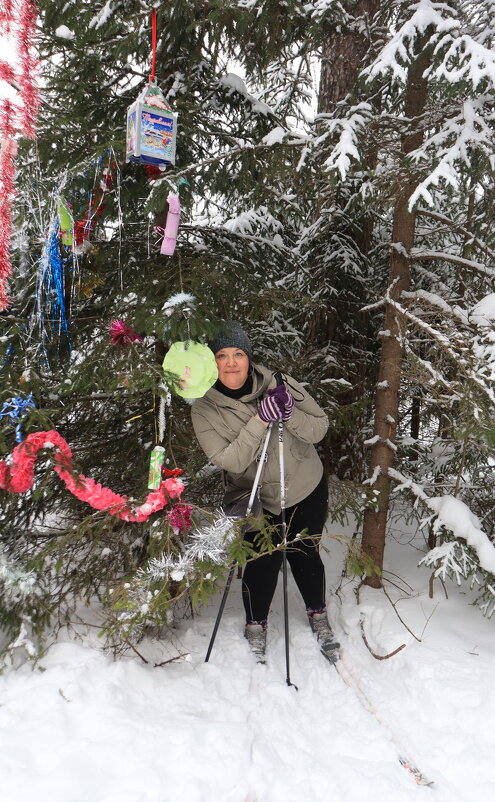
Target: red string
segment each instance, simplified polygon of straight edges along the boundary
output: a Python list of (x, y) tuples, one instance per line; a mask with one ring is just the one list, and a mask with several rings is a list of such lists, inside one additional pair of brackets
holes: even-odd
[(157, 15), (157, 9), (153, 7), (152, 16), (152, 62), (150, 79), (151, 83), (155, 81), (155, 69), (156, 57), (157, 35), (157, 29), (156, 25)]

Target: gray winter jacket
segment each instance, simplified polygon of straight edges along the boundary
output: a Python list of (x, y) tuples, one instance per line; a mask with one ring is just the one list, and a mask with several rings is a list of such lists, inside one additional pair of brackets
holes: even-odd
[[(256, 459), (260, 455), (267, 430), (265, 426), (254, 417), (257, 411), (257, 401), (271, 388), (276, 386), (275, 373), (260, 365), (252, 365), (253, 391), (239, 400), (230, 398), (212, 387), (202, 398), (195, 400), (192, 406), (192, 421), (195, 433), (201, 447), (211, 462), (225, 471), (227, 492), (237, 490), (241, 491), (251, 490), (256, 472)], [(326, 414), (297, 382), (289, 376), (285, 380), (296, 401), (292, 415), (284, 424), (284, 454), (286, 507), (294, 506), (308, 496), (320, 481), (324, 469), (313, 444), (322, 440), (328, 427), (328, 420)], [(263, 507), (275, 514), (280, 513), (280, 474), (278, 448), (278, 432), (274, 426), (268, 448), (266, 464), (262, 475), (261, 498)]]

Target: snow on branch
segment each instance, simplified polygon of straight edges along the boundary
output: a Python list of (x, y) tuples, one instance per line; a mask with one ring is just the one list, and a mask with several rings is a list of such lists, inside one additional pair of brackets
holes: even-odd
[(414, 292), (409, 292), (403, 291), (401, 295), (404, 298), (416, 300), (424, 300), (428, 305), (439, 309), (454, 319), (465, 325), (469, 323), (468, 316), (466, 312), (461, 308), (457, 306), (453, 307), (449, 304), (440, 296), (422, 289), (419, 289)]
[(412, 6), (414, 11), (411, 17), (400, 27), (392, 38), (384, 47), (372, 65), (365, 69), (362, 74), (370, 80), (391, 71), (394, 78), (399, 81), (405, 83), (407, 79), (407, 65), (413, 61), (417, 55), (415, 48), (417, 38), (425, 33), (431, 27), (435, 31), (430, 37), (430, 43), (436, 44), (437, 50), (447, 38), (451, 41), (450, 33), (459, 27), (459, 22), (452, 15), (452, 9), (443, 3), (435, 3), (428, 0), (420, 0), (420, 2)]
[(372, 108), (369, 103), (363, 102), (350, 109), (348, 115), (344, 118), (336, 118), (324, 115), (319, 115), (316, 122), (321, 124), (323, 132), (314, 142), (314, 148), (320, 147), (331, 137), (337, 133), (339, 138), (324, 163), (324, 170), (329, 171), (337, 170), (344, 181), (352, 160), (359, 161), (360, 157), (358, 145), (360, 136), (372, 116)]
[(451, 346), (449, 338), (439, 331), (405, 308), (395, 300), (388, 296), (387, 301), (401, 316), (415, 325), (426, 333), (431, 339), (439, 344), (446, 354), (450, 356), (458, 367), (466, 377), (476, 385), (488, 398), (492, 404), (495, 404), (495, 393), (493, 388), (484, 381), (472, 370), (468, 366), (466, 360), (459, 355)]
[(22, 568), (19, 568), (6, 559), (3, 553), (0, 550), (0, 582), (12, 598), (28, 596), (35, 584), (35, 576), (33, 572), (23, 570)]
[[(480, 527), (480, 521), (463, 501), (451, 495), (446, 495), (439, 497), (428, 497), (422, 487), (393, 468), (389, 468), (388, 475), (400, 483), (393, 492), (408, 489), (430, 509), (436, 517), (433, 524), (434, 533), (440, 531), (442, 527), (450, 531), (456, 539), (464, 540), (477, 554), (480, 566), (484, 570), (491, 574), (495, 575), (495, 547), (486, 534)], [(432, 557), (428, 562), (434, 562), (438, 557), (438, 552), (436, 557)]]
[[(442, 62), (430, 70), (431, 76), (440, 80), (447, 80), (450, 84), (462, 81), (470, 83), (475, 90), (479, 84), (487, 80), (491, 85), (495, 84), (495, 53), (478, 42), (468, 35), (460, 35), (453, 38), (443, 54)], [(440, 49), (438, 44), (436, 50)]]
[(474, 100), (465, 100), (457, 114), (447, 120), (439, 131), (426, 138), (420, 148), (410, 154), (411, 160), (417, 163), (424, 161), (429, 157), (436, 161), (436, 166), (418, 186), (409, 199), (410, 211), (421, 199), (432, 208), (435, 202), (429, 189), (439, 185), (442, 181), (456, 189), (458, 185), (458, 173), (460, 164), (471, 166), (474, 151), (483, 151), (489, 159), (494, 150), (493, 133), (492, 129), (493, 113), (487, 113), (487, 103), (492, 104), (492, 97), (481, 97)]
[(416, 211), (419, 216), (421, 216), (438, 221), (458, 231), (466, 237), (480, 250), (488, 255), (491, 259), (495, 261), (495, 252), (471, 230), (465, 227), (462, 223), (439, 212), (420, 207)]
[(435, 576), (439, 577), (444, 581), (448, 575), (453, 577), (459, 586), (462, 580), (475, 573), (479, 565), (471, 553), (457, 540), (452, 540), (430, 550), (420, 563), (430, 567), (435, 566)]
[(411, 358), (424, 369), (426, 373), (430, 375), (431, 379), (431, 384), (435, 385), (436, 384), (443, 385), (454, 397), (459, 398), (458, 394), (453, 390), (451, 381), (447, 379), (436, 369), (432, 365), (430, 361), (423, 358), (413, 351), (406, 342), (405, 347), (407, 355)]
[(440, 260), (456, 264), (466, 269), (490, 278), (495, 278), (495, 270), (480, 262), (468, 259), (459, 255), (444, 251), (430, 251), (419, 248), (412, 248), (409, 253), (410, 257), (416, 260)]
[(253, 112), (261, 113), (265, 116), (276, 116), (275, 111), (269, 107), (266, 103), (260, 100), (250, 93), (247, 88), (245, 83), (241, 77), (235, 73), (228, 72), (218, 80), (219, 85), (225, 88), (230, 95), (235, 93), (243, 97), (245, 101), (251, 104)]
[(259, 231), (279, 233), (283, 230), (283, 224), (269, 212), (268, 207), (264, 206), (258, 207), (260, 208), (247, 210), (225, 221), (224, 227), (231, 232), (243, 235), (253, 235)]
[(495, 547), (480, 527), (480, 521), (463, 501), (450, 495), (428, 498), (428, 505), (431, 510), (436, 513), (437, 517), (433, 525), (435, 532), (444, 527), (451, 531), (455, 537), (463, 540), (474, 549), (478, 556), (481, 567), (490, 573), (495, 574)]
[(98, 29), (104, 25), (112, 15), (116, 9), (116, 7), (112, 8), (112, 0), (108, 0), (105, 4), (91, 20), (89, 23), (89, 28), (93, 28)]

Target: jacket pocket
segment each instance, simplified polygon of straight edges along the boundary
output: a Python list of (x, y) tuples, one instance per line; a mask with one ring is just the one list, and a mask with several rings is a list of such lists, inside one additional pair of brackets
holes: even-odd
[(292, 457), (296, 460), (299, 461), (303, 460), (309, 457), (310, 454), (311, 444), (292, 438), (289, 446)]

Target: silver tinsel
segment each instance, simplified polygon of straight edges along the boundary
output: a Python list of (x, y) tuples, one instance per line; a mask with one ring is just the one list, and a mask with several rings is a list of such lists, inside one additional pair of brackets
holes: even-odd
[(196, 564), (201, 561), (210, 561), (216, 564), (221, 564), (225, 560), (227, 553), (227, 547), (235, 535), (233, 521), (221, 512), (211, 523), (196, 529), (192, 532), (181, 556), (165, 555), (151, 560), (146, 567), (138, 572), (141, 578), (151, 581), (167, 580), (180, 581), (194, 572)]

